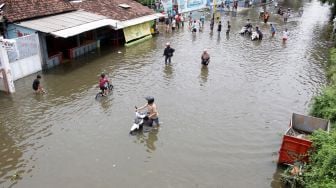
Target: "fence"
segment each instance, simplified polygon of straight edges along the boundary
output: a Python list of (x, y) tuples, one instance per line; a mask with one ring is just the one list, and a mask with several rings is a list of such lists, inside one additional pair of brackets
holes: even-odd
[(82, 46), (73, 48), (68, 50), (69, 55), (70, 59), (73, 59), (86, 54), (100, 47), (100, 42), (99, 40), (97, 41), (93, 41), (87, 44), (83, 45)]
[(39, 71), (42, 70), (40, 52), (38, 34), (33, 34), (31, 35), (25, 36), (13, 39), (3, 39), (2, 42), (5, 50), (5, 54), (7, 54), (9, 65), (11, 69), (12, 78), (14, 81), (21, 78)]
[(58, 52), (58, 53), (52, 56), (48, 57), (47, 63), (47, 67), (48, 69), (58, 65), (62, 63), (63, 59), (63, 54), (62, 52)]

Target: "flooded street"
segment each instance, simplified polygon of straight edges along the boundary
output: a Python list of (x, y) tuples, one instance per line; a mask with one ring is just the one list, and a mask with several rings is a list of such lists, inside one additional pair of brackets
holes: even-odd
[[(138, 187), (186, 188), (221, 187), (251, 187), (255, 188), (270, 187), (279, 187), (276, 162), (281, 141), (281, 135), (287, 127), (292, 112), (307, 114), (311, 98), (319, 92), (326, 82), (323, 67), (327, 57), (329, 35), (327, 31), (329, 15), (329, 7), (320, 5), (316, 0), (299, 4), (283, 5), (292, 7), (294, 14), (286, 25), (278, 15), (271, 14), (270, 23), (276, 24), (277, 32), (275, 38), (270, 38), (269, 25), (258, 19), (259, 9), (244, 10), (235, 17), (227, 16), (222, 17), (223, 27), (221, 35), (216, 32), (209, 34), (209, 20), (207, 20), (204, 31), (193, 36), (187, 28), (173, 33), (164, 33), (163, 25), (159, 36), (128, 48), (102, 49), (71, 64), (65, 64), (42, 74), (42, 83), (49, 94), (41, 96), (34, 95), (31, 88), (34, 75), (15, 81), (17, 92), (13, 95), (0, 94), (0, 187), (31, 188), (50, 188), (69, 187), (73, 188)], [(128, 134), (134, 118), (134, 106), (144, 105), (147, 94), (154, 96), (159, 110), (161, 125), (159, 129), (142, 135), (132, 136)], [(94, 99), (97, 92), (98, 76), (104, 71), (113, 81), (114, 89), (111, 95), (99, 101)], [(253, 25), (259, 25), (264, 34), (263, 42), (253, 41), (238, 34), (249, 16)], [(164, 66), (163, 50), (168, 40), (176, 51), (169, 66)], [(207, 69), (201, 68), (200, 57), (204, 47), (210, 53), (211, 61)], [(289, 39), (285, 45), (281, 41), (281, 32), (286, 28), (290, 31)], [(229, 36), (225, 35), (227, 19), (231, 21), (232, 28)], [(298, 17), (296, 11), (300, 6), (304, 6), (303, 17)], [(12, 180), (14, 174), (18, 174), (17, 180)]]

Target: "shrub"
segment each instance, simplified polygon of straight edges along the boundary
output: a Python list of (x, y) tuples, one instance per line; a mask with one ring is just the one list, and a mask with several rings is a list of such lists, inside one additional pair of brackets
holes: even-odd
[(313, 102), (311, 109), (311, 113), (309, 113), (313, 116), (331, 120), (333, 122), (335, 122), (336, 120), (336, 88), (334, 87), (328, 87), (323, 90), (323, 93), (318, 96), (314, 97)]
[(330, 55), (328, 63), (327, 77), (329, 81), (330, 85), (336, 85), (336, 48), (332, 48), (330, 51)]
[(331, 131), (330, 134), (322, 130), (318, 130), (313, 133), (311, 137), (313, 144), (315, 150), (310, 157), (310, 163), (308, 164), (304, 174), (304, 181), (307, 188), (323, 187), (325, 188), (332, 187), (336, 187), (336, 131)]

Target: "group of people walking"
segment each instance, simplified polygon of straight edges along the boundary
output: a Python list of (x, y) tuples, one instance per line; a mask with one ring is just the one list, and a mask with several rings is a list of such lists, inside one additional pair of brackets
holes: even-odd
[(166, 32), (168, 32), (176, 30), (184, 27), (184, 15), (182, 14), (178, 14), (174, 15), (170, 15), (166, 18), (165, 19)]

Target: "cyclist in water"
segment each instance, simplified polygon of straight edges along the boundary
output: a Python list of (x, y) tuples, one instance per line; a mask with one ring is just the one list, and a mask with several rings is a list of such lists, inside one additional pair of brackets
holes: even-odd
[(102, 73), (99, 80), (99, 86), (102, 91), (102, 95), (105, 96), (108, 94), (109, 88), (108, 88), (110, 83), (107, 77), (104, 73)]

